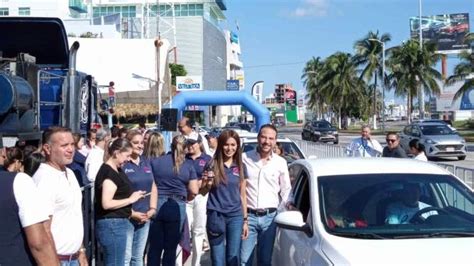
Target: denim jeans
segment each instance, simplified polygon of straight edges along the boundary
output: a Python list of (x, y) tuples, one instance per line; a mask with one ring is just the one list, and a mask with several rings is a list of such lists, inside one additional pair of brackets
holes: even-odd
[[(171, 266), (175, 265), (177, 247), (181, 239), (186, 213), (185, 206), (185, 202), (181, 200), (164, 196), (160, 196), (158, 199), (157, 213), (151, 224), (149, 236), (150, 236), (150, 246), (148, 256), (148, 265), (153, 266), (158, 265)], [(161, 258), (162, 253), (163, 253), (163, 257)]]
[(80, 265), (78, 260), (76, 259), (74, 260), (61, 260), (60, 262), (60, 266), (78, 266)]
[(241, 251), (240, 255), (241, 259), (241, 265), (252, 266), (255, 245), (257, 245), (257, 265), (262, 266), (271, 265), (272, 254), (273, 250), (274, 241), (276, 233), (276, 224), (274, 221), (277, 211), (263, 216), (257, 216), (254, 214), (248, 213), (248, 220), (249, 234), (247, 239), (242, 241)]
[(109, 219), (99, 219), (96, 223), (96, 233), (97, 239), (103, 250), (104, 254), (104, 261), (105, 265), (130, 265), (129, 256), (127, 259), (127, 253), (129, 254), (132, 246), (133, 226), (129, 219), (125, 218), (113, 218)]
[(206, 231), (206, 222), (207, 214), (206, 216), (208, 193), (204, 196), (198, 194), (193, 201), (188, 202), (186, 205), (186, 211), (192, 237), (192, 266), (199, 266), (200, 264), (201, 258), (204, 252), (203, 249), (203, 243), (206, 238), (207, 240)]
[(130, 254), (126, 256), (130, 258), (130, 266), (144, 266), (144, 252), (148, 238), (150, 225), (150, 221), (143, 224), (140, 224), (135, 221), (131, 221), (134, 227), (133, 235), (132, 246), (131, 250), (128, 250)]
[(213, 243), (212, 238), (215, 238), (210, 234), (208, 233), (209, 242), (210, 242), (211, 257), (212, 265), (215, 266), (234, 266), (232, 265), (239, 266), (239, 256), (240, 248), (242, 240), (241, 239), (243, 224), (243, 214), (231, 216), (224, 215), (225, 223), (225, 238), (217, 243)]

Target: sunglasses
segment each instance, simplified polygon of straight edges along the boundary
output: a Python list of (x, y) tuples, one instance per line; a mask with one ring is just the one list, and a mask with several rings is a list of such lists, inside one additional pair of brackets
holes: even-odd
[(397, 139), (386, 139), (387, 144), (388, 142), (393, 143), (397, 141)]

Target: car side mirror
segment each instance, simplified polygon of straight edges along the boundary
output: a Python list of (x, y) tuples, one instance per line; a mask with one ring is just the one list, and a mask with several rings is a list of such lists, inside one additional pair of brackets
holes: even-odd
[(301, 212), (299, 211), (286, 211), (281, 213), (280, 213), (275, 217), (275, 221), (278, 227), (285, 229), (291, 230), (300, 231), (304, 232), (310, 238), (313, 234), (311, 227), (306, 223), (303, 220), (303, 216)]

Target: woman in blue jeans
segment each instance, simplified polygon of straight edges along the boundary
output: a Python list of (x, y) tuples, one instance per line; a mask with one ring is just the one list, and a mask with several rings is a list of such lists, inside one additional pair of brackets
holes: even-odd
[(211, 258), (213, 266), (236, 265), (240, 265), (240, 250), (241, 240), (247, 238), (248, 232), (246, 198), (246, 182), (244, 178), (239, 135), (234, 130), (224, 130), (218, 138), (218, 145), (214, 157), (213, 163), (203, 175), (203, 188), (200, 193), (205, 193), (209, 190), (207, 206), (207, 231), (209, 242), (211, 249)]
[(158, 190), (158, 199), (157, 212), (151, 225), (149, 234), (150, 238), (150, 245), (148, 255), (148, 265), (156, 266), (161, 265), (167, 266), (175, 265), (176, 255), (176, 250), (181, 238), (186, 214), (185, 209), (185, 205), (188, 194), (193, 197), (197, 194), (199, 189), (196, 172), (192, 161), (185, 158), (186, 154), (186, 140), (184, 136), (179, 135), (174, 137), (171, 146), (171, 152), (151, 161), (152, 170)]
[(127, 257), (130, 257), (130, 266), (142, 266), (144, 263), (144, 252), (148, 238), (150, 222), (151, 217), (155, 215), (157, 204), (157, 188), (155, 184), (149, 161), (144, 159), (142, 155), (144, 147), (143, 137), (140, 131), (136, 130), (132, 130), (127, 133), (126, 138), (130, 141), (132, 148), (131, 159), (124, 165), (123, 169), (132, 183), (132, 189), (135, 191), (142, 190), (146, 192), (148, 196), (136, 202), (132, 206), (132, 210), (131, 221), (134, 227), (133, 234), (132, 249), (127, 251)]
[(104, 254), (104, 261), (105, 265), (129, 265), (130, 261), (126, 257), (127, 250), (131, 249), (132, 242), (133, 226), (129, 219), (132, 213), (132, 204), (143, 198), (146, 191), (138, 191), (132, 192), (132, 185), (126, 174), (122, 171), (122, 167), (130, 158), (132, 147), (129, 141), (125, 139), (116, 139), (109, 148), (108, 153), (109, 158), (100, 168), (95, 181), (96, 237), (103, 250)]

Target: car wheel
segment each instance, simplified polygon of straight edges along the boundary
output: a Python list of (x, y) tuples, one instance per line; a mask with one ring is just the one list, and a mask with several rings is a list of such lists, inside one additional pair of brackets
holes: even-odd
[(458, 156), (458, 159), (461, 160), (465, 160), (466, 158), (466, 156)]
[(301, 135), (302, 140), (306, 140), (305, 135), (303, 132)]
[(318, 141), (318, 137), (314, 135), (313, 135), (311, 139), (313, 142), (317, 142)]
[(340, 142), (338, 140), (337, 140), (332, 143), (336, 145)]

